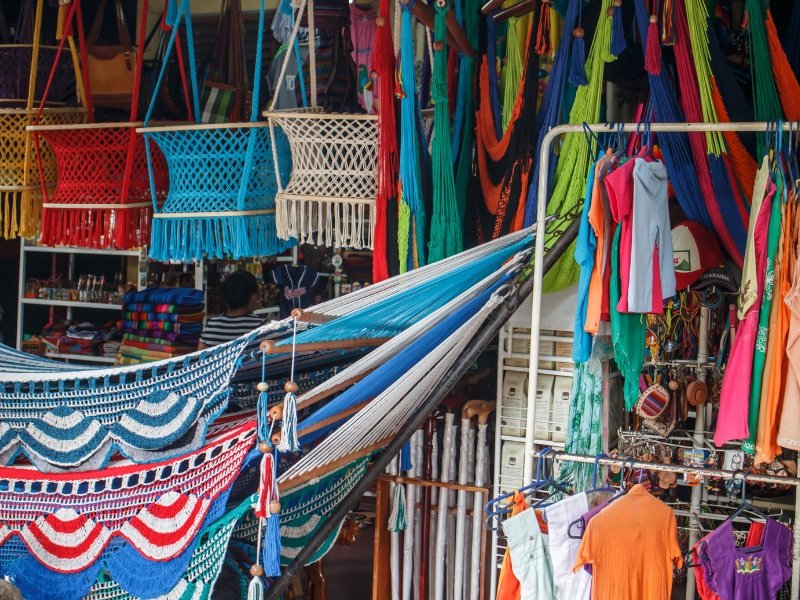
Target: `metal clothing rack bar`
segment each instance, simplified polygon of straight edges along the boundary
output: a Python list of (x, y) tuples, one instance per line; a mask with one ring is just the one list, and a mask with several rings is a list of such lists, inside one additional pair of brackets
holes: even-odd
[(660, 462), (636, 460), (627, 460), (623, 457), (616, 458), (596, 457), (591, 455), (575, 454), (560, 451), (550, 450), (548, 452), (538, 451), (533, 452), (533, 457), (537, 458), (541, 455), (545, 459), (593, 464), (597, 463), (604, 466), (623, 465), (627, 468), (669, 472), (691, 475), (706, 478), (712, 477), (726, 479), (739, 479), (743, 482), (753, 482), (800, 486), (800, 478), (748, 473), (744, 471), (735, 471), (702, 467), (695, 467), (676, 464), (665, 464)]
[[(537, 184), (537, 222), (543, 234), (537, 236), (535, 240), (529, 359), (529, 365), (537, 365), (540, 342), (540, 325), (542, 294), (544, 246), (546, 236), (543, 229), (547, 213), (551, 151), (556, 140), (562, 136), (573, 133), (583, 135), (586, 127), (593, 133), (642, 133), (642, 123), (623, 123), (570, 124), (553, 127), (545, 134), (540, 147), (539, 178)], [(648, 131), (653, 133), (728, 132), (764, 132), (775, 127), (775, 123), (761, 122), (699, 123), (673, 123), (648, 123)], [(533, 439), (535, 410), (528, 410), (526, 419), (525, 456), (523, 467), (523, 476), (526, 481), (532, 480), (534, 466), (533, 453)], [(800, 513), (800, 493), (796, 493), (795, 505), (794, 558), (800, 554), (800, 528), (798, 524)], [(794, 559), (792, 571), (792, 598), (800, 598), (800, 560)], [(537, 369), (531, 368), (528, 379), (528, 398), (535, 398), (538, 382)], [(695, 439), (699, 441), (705, 426), (705, 411), (697, 410)], [(694, 573), (690, 570), (687, 582), (687, 600), (694, 599)], [(692, 489), (692, 507), (699, 509), (702, 490)], [(781, 126), (787, 130), (798, 130), (798, 122), (787, 122)], [(698, 356), (698, 362), (704, 367), (708, 357)], [(694, 529), (690, 536), (690, 542), (697, 539), (698, 530)]]

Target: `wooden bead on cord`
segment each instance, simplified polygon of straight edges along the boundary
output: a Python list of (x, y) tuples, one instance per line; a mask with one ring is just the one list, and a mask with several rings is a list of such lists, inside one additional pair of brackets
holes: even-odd
[(657, 15), (653, 14), (649, 16), (649, 23), (652, 24), (657, 24), (658, 19)]
[(679, 387), (679, 383), (675, 380), (671, 380), (668, 384), (669, 389), (672, 391), (677, 391)]
[(271, 514), (276, 514), (280, 513), (281, 507), (280, 501), (278, 500), (271, 500), (269, 503), (269, 510)]
[(436, 51), (442, 51), (444, 48), (444, 42), (443, 42), (439, 40), (433, 42), (433, 49)]
[(283, 416), (283, 405), (277, 405), (272, 407), (269, 412), (269, 416), (272, 421), (278, 421), (282, 420)]
[(287, 381), (284, 385), (284, 391), (287, 393), (296, 393), (298, 389), (298, 385), (296, 382), (292, 381)]
[(609, 18), (613, 17), (615, 9), (613, 6), (609, 6), (606, 11), (606, 13)]
[(270, 439), (271, 443), (276, 446), (280, 444), (281, 438), (281, 433), (279, 432), (274, 432)]
[(259, 382), (256, 386), (257, 391), (261, 392), (265, 392), (269, 390), (269, 384), (266, 382), (261, 381), (263, 382)]
[(574, 38), (584, 38), (585, 34), (585, 30), (581, 27), (577, 27), (573, 29), (573, 34)]
[(265, 454), (270, 453), (271, 449), (270, 445), (265, 441), (261, 441), (259, 444), (259, 451)]
[(375, 23), (377, 27), (384, 27), (386, 24), (386, 20), (383, 16), (379, 16), (375, 18)]
[(264, 570), (262, 566), (259, 564), (253, 564), (250, 568), (250, 572), (251, 576), (256, 577), (260, 577), (264, 574)]

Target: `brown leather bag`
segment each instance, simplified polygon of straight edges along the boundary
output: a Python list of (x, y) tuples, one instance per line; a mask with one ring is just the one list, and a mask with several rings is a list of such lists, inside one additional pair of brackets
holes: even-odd
[(97, 45), (106, 5), (106, 0), (101, 1), (87, 40), (88, 60), (88, 72), (92, 101), (94, 106), (130, 109), (135, 80), (136, 56), (122, 6), (121, 0), (115, 0), (116, 23), (119, 41), (119, 45)]

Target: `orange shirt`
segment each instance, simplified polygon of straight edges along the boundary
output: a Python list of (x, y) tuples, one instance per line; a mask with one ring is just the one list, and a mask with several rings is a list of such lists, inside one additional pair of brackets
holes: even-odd
[(596, 163), (594, 180), (591, 199), (586, 199), (591, 202), (588, 216), (588, 220), (596, 236), (595, 258), (589, 285), (589, 292), (587, 304), (587, 311), (584, 329), (587, 333), (597, 335), (600, 325), (604, 279), (604, 272), (607, 267), (605, 214), (603, 203), (608, 201), (601, 196), (606, 191), (599, 175), (603, 169), (606, 169), (613, 156), (612, 151), (608, 150), (605, 156)]
[(652, 496), (641, 484), (637, 484), (623, 497), (613, 501), (596, 516), (590, 520), (581, 542), (573, 569), (577, 570), (588, 564), (592, 564), (592, 600), (669, 600), (672, 588), (673, 568), (682, 566), (683, 561), (678, 543), (675, 517), (671, 509), (661, 501)]

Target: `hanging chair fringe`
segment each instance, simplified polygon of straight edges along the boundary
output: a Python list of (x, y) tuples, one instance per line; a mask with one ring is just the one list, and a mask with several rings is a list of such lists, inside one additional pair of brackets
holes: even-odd
[(173, 219), (155, 218), (152, 222), (150, 257), (156, 260), (180, 260), (190, 262), (200, 257), (221, 259), (228, 255), (241, 256), (267, 256), (276, 254), (294, 245), (293, 241), (277, 238), (275, 227), (275, 214), (263, 215), (185, 218)]
[(372, 248), (376, 208), (373, 203), (319, 200), (315, 199), (290, 198), (278, 196), (276, 206), (276, 215), (277, 237), (281, 239), (297, 238), (297, 242), (338, 247), (348, 247), (356, 249)]
[(71, 208), (69, 204), (59, 205), (51, 205), (45, 204), (42, 216), (42, 244), (49, 246), (63, 245), (96, 248), (108, 248), (125, 249), (136, 248), (146, 245), (152, 213), (152, 206), (132, 208), (121, 207), (117, 209)]

